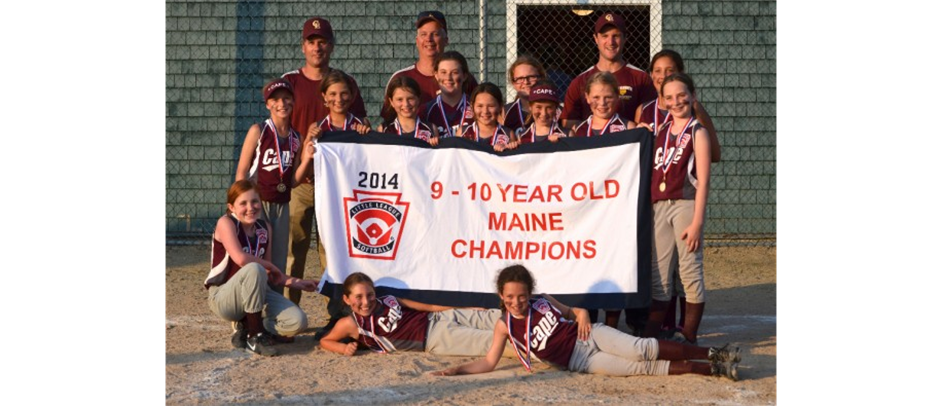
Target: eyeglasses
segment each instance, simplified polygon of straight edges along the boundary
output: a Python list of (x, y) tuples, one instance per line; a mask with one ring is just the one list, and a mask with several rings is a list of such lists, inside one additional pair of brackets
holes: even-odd
[(532, 75), (530, 76), (524, 76), (518, 77), (513, 79), (513, 82), (518, 84), (522, 84), (526, 82), (535, 82), (542, 78), (538, 75)]

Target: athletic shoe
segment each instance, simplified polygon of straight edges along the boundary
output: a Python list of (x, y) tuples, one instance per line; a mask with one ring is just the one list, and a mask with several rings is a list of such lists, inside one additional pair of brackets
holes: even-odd
[(246, 339), (247, 335), (244, 329), (243, 323), (239, 322), (233, 322), (233, 333), (231, 338), (231, 342), (234, 348), (239, 349), (244, 349), (246, 346)]
[(734, 381), (738, 381), (738, 362), (725, 362), (711, 361), (711, 375), (716, 376), (723, 376), (730, 379)]
[(294, 343), (295, 340), (294, 337), (284, 336), (277, 334), (268, 333), (266, 329), (265, 333), (274, 344), (285, 344)]
[(274, 356), (278, 354), (278, 352), (273, 346), (273, 344), (268, 336), (263, 333), (258, 333), (257, 335), (251, 336), (246, 339), (246, 351), (252, 352), (264, 356)]

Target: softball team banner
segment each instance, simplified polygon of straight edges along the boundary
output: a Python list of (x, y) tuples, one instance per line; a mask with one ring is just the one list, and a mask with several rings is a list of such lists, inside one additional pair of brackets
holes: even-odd
[(537, 277), (537, 291), (550, 293), (568, 304), (592, 308), (618, 308), (648, 305), (650, 298), (651, 231), (650, 179), (652, 134), (645, 130), (630, 130), (602, 137), (563, 139), (556, 143), (529, 144), (501, 154), (464, 139), (446, 138), (435, 148), (422, 141), (374, 133), (363, 136), (350, 132), (327, 135), (318, 142), (314, 158), (316, 218), (327, 256), (324, 294), (334, 294), (349, 273), (360, 271), (372, 276), (380, 294), (390, 293), (428, 303), (462, 306), (496, 307), (495, 278), (501, 268), (520, 262)]

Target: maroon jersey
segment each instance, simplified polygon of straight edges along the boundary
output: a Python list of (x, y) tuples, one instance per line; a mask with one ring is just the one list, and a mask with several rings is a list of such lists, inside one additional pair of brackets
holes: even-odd
[[(515, 346), (518, 356), (526, 356), (527, 348), (540, 359), (567, 369), (576, 343), (578, 327), (574, 322), (563, 318), (561, 312), (553, 306), (544, 298), (535, 299), (531, 298), (528, 316), (520, 319), (515, 318), (506, 313), (503, 320), (507, 325), (511, 338), (511, 344)], [(531, 331), (527, 334), (528, 323)]]
[(590, 115), (589, 118), (582, 122), (574, 129), (575, 137), (583, 137), (598, 136), (616, 132), (623, 131), (627, 129), (625, 121), (621, 119), (620, 114), (616, 114), (609, 119), (601, 130), (592, 130), (592, 121), (595, 117)]
[(639, 124), (644, 123), (650, 125), (655, 133), (657, 132), (660, 126), (672, 120), (672, 117), (667, 110), (661, 109), (657, 99), (655, 99), (643, 105)]
[[(657, 98), (657, 93), (652, 81), (647, 73), (631, 65), (627, 64), (613, 74), (619, 85), (619, 95), (616, 110), (622, 117), (633, 117), (637, 107), (643, 103)], [(600, 71), (594, 66), (576, 77), (571, 83), (566, 92), (564, 106), (561, 118), (569, 120), (583, 120), (590, 116), (591, 112), (585, 98), (585, 85), (591, 75)]]
[(466, 93), (456, 106), (452, 106), (442, 100), (440, 96), (421, 107), (419, 117), (428, 124), (436, 126), (440, 137), (450, 137), (459, 136), (462, 128), (474, 122), (473, 110)]
[[(702, 128), (695, 118), (691, 118), (685, 129), (674, 128), (676, 123), (672, 121), (660, 131), (658, 131), (655, 141), (655, 152), (653, 178), (651, 184), (652, 203), (662, 200), (675, 199), (695, 199), (697, 183), (694, 150), (694, 135), (698, 129)], [(669, 157), (671, 162), (665, 175), (664, 170), (665, 155)], [(666, 186), (664, 191), (659, 190), (662, 181)], [(671, 134), (672, 129), (680, 134), (675, 136)], [(665, 139), (668, 144), (665, 152)]]
[[(212, 243), (211, 264), (211, 271), (204, 282), (204, 286), (207, 290), (210, 286), (217, 286), (225, 284), (241, 267), (232, 261), (224, 246), (214, 235)], [(255, 235), (247, 235), (235, 215), (231, 214), (222, 217), (232, 219), (237, 231), (237, 238), (240, 244), (242, 251), (258, 258), (263, 258), (270, 245), (270, 240), (268, 234), (267, 223), (259, 218), (255, 223)]]
[(518, 134), (519, 140), (521, 144), (525, 144), (539, 142), (547, 140), (550, 134), (555, 134), (560, 137), (566, 137), (566, 134), (559, 128), (555, 122), (551, 126), (549, 133), (541, 135), (536, 134), (536, 125), (532, 124), (524, 131)]
[(524, 129), (532, 120), (529, 110), (524, 108), (524, 102), (518, 98), (513, 102), (504, 106), (504, 123), (503, 125), (512, 131), (516, 132), (521, 129)]
[[(257, 143), (248, 174), (249, 178), (255, 181), (261, 200), (276, 203), (287, 203), (291, 196), (291, 186), (294, 175), (293, 160), (300, 147), (301, 137), (294, 129), (289, 127), (289, 133), (283, 137), (279, 136), (271, 119), (259, 124), (261, 133)], [(282, 185), (280, 192), (278, 185)]]
[[(329, 109), (325, 106), (322, 94), (320, 90), (321, 80), (312, 80), (307, 78), (300, 69), (285, 73), (282, 77), (292, 85), (295, 102), (291, 119), (292, 127), (302, 134), (302, 139), (306, 135), (311, 124), (319, 122), (328, 115)], [(366, 117), (366, 112), (361, 93), (356, 81), (351, 76), (347, 75), (353, 85), (351, 91), (353, 98), (350, 112), (359, 117)]]
[(385, 352), (391, 352), (397, 350), (405, 350), (424, 351), (426, 337), (429, 323), (428, 313), (411, 309), (401, 306), (394, 296), (388, 295), (376, 299), (378, 303), (370, 317), (363, 317), (355, 313), (351, 314), (358, 328), (359, 334), (357, 341), (376, 351)]
[[(418, 84), (420, 89), (419, 104), (424, 105), (432, 101), (440, 92), (440, 88), (434, 76), (426, 76), (416, 69), (415, 64), (394, 73), (387, 82), (387, 87), (394, 78), (405, 75), (415, 80)], [(390, 123), (397, 117), (388, 100), (385, 100), (381, 110), (381, 115), (385, 123)], [(471, 94), (478, 84), (473, 75), (469, 74), (467, 79), (463, 85), (462, 90), (464, 94)]]
[(363, 124), (362, 120), (358, 118), (349, 112), (345, 120), (343, 123), (336, 122), (332, 122), (330, 116), (328, 115), (321, 120), (318, 125), (323, 132), (340, 131), (349, 131), (353, 130), (353, 124)]
[(484, 134), (479, 131), (477, 124), (474, 121), (471, 125), (465, 126), (462, 132), (462, 137), (478, 143), (484, 145), (494, 146), (500, 144), (508, 144), (511, 140), (510, 136), (511, 132), (505, 127), (498, 124), (494, 132), (488, 134)]
[(427, 142), (433, 137), (433, 133), (430, 127), (419, 119), (416, 119), (416, 128), (410, 132), (402, 132), (399, 120), (396, 118), (393, 122), (384, 129), (384, 133), (421, 139)]

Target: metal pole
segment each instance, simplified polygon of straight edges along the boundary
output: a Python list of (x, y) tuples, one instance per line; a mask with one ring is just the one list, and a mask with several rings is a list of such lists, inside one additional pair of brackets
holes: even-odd
[(479, 0), (479, 73), (480, 71), (479, 82), (481, 83), (485, 82), (487, 74), (486, 67), (485, 54), (486, 32), (486, 23), (485, 0)]

